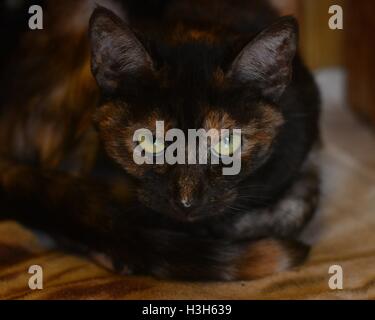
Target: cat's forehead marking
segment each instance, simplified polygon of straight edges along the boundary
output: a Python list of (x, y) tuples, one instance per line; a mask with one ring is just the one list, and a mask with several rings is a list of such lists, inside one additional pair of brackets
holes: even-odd
[(211, 44), (219, 40), (215, 33), (208, 30), (196, 29), (190, 29), (183, 25), (178, 25), (172, 34), (172, 38), (171, 36), (172, 43), (177, 44), (181, 44), (191, 42), (201, 42)]
[(211, 43), (215, 42), (217, 39), (216, 35), (210, 32), (201, 30), (189, 30), (191, 31), (187, 33), (187, 35), (191, 40), (198, 41), (202, 41), (206, 42)]

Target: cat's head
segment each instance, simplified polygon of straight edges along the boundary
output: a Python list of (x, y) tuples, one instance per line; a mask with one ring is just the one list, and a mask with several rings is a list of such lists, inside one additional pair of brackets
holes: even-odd
[[(237, 49), (233, 43), (218, 43), (210, 36), (190, 33), (185, 40), (178, 39), (149, 42), (146, 35), (139, 35), (110, 11), (98, 7), (90, 20), (90, 36), (92, 55), (92, 70), (103, 95), (103, 102), (96, 113), (95, 120), (108, 154), (138, 181), (138, 193), (140, 201), (154, 210), (182, 220), (193, 220), (223, 213), (237, 207), (241, 200), (240, 192), (237, 186), (246, 179), (267, 160), (284, 120), (278, 103), (291, 78), (293, 59), (296, 51), (297, 25), (293, 18), (283, 18)], [(241, 171), (234, 175), (223, 175), (223, 163), (217, 164), (135, 164), (132, 153), (139, 143), (133, 141), (134, 131), (144, 128), (155, 133), (155, 121), (164, 121), (164, 130), (179, 128), (187, 135), (188, 129), (241, 129), (240, 147), (233, 136), (212, 138), (207, 147), (208, 157), (216, 156), (220, 158), (225, 156), (240, 157)], [(160, 143), (163, 137), (154, 137), (156, 145), (151, 141), (143, 140), (141, 147), (154, 159), (168, 147), (167, 143)], [(232, 154), (225, 154), (218, 147), (224, 140)], [(238, 147), (242, 152), (234, 154)]]

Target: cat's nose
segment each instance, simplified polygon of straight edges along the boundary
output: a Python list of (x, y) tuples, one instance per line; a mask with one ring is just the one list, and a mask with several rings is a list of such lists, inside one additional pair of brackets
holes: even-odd
[(182, 198), (181, 201), (182, 206), (185, 208), (190, 208), (192, 205), (192, 201), (186, 198)]

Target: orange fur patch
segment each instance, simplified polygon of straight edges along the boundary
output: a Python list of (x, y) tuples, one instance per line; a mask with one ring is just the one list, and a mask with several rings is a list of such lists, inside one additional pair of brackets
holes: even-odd
[(250, 244), (249, 248), (241, 258), (237, 268), (237, 278), (243, 280), (249, 280), (264, 277), (282, 271), (299, 264), (305, 259), (309, 251), (308, 247), (303, 244), (296, 242), (272, 239), (262, 239)]
[(185, 26), (181, 24), (176, 27), (176, 28), (171, 38), (172, 43), (179, 44), (185, 43), (188, 42), (201, 42), (209, 44), (215, 43), (218, 39), (215, 33), (206, 30), (194, 29), (190, 29)]

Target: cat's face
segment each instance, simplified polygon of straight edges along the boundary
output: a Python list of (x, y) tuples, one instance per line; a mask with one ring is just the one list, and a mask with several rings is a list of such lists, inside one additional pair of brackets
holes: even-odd
[[(291, 74), (291, 65), (296, 49), (296, 25), (293, 19), (284, 19), (268, 28), (248, 44), (229, 62), (224, 50), (214, 44), (198, 43), (177, 44), (168, 48), (146, 49), (134, 32), (110, 12), (104, 9), (97, 9), (91, 20), (90, 33), (92, 48), (92, 69), (104, 96), (103, 103), (97, 111), (95, 119), (108, 154), (138, 181), (138, 195), (141, 202), (154, 210), (178, 219), (191, 221), (241, 208), (243, 194), (240, 187), (254, 171), (267, 161), (284, 120), (277, 102), (288, 84)], [(240, 140), (232, 132), (226, 136), (215, 135), (209, 140), (205, 151), (209, 160), (213, 157), (223, 158), (227, 156), (240, 161), (242, 170), (234, 175), (223, 175), (224, 163), (190, 164), (156, 164), (155, 159), (166, 151), (169, 144), (156, 134), (156, 121), (164, 121), (164, 131), (175, 128), (181, 129), (187, 139), (189, 129), (217, 129), (241, 129)], [(135, 164), (133, 157), (134, 150), (140, 143), (144, 153), (154, 160), (154, 164)], [(150, 130), (154, 136), (153, 141), (136, 142), (133, 138), (135, 132), (142, 128)], [(224, 153), (224, 143), (228, 148), (228, 153)], [(186, 161), (190, 158), (186, 150)]]

